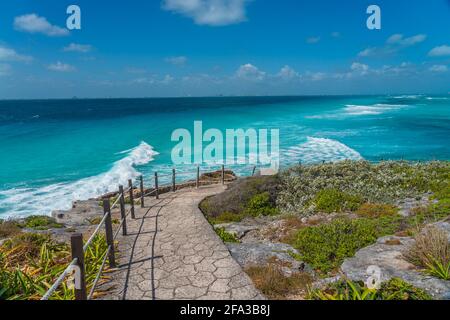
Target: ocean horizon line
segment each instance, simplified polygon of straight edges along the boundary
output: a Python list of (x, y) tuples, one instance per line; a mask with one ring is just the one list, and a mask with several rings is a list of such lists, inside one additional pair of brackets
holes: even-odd
[(441, 92), (437, 93), (425, 92), (417, 93), (419, 92), (400, 92), (398, 93), (383, 93), (361, 94), (319, 94), (279, 95), (219, 95), (179, 96), (165, 96), (143, 97), (136, 96), (134, 97), (81, 97), (75, 96), (71, 97), (51, 98), (0, 98), (0, 101), (50, 101), (95, 100), (146, 100), (169, 99), (211, 99), (234, 98), (293, 98), (312, 97), (310, 98), (319, 97), (369, 97), (384, 96), (415, 95), (422, 96), (426, 95), (439, 96), (445, 96), (450, 95), (450, 92)]

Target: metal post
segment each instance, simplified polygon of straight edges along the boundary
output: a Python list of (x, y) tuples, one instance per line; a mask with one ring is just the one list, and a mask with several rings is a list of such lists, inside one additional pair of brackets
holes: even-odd
[(225, 183), (225, 167), (223, 164), (221, 169), (222, 173), (222, 177), (221, 175), (222, 185), (226, 184)]
[(111, 213), (110, 204), (110, 200), (108, 199), (103, 201), (104, 216), (105, 215), (106, 215), (105, 224), (105, 229), (106, 239), (107, 245), (112, 249), (110, 249), (108, 258), (109, 260), (109, 264), (111, 268), (115, 268), (116, 266), (115, 260), (114, 243), (112, 225)]
[(120, 199), (120, 203), (121, 219), (123, 220), (122, 225), (122, 235), (127, 235), (127, 228), (125, 204), (124, 190), (122, 185), (119, 186)]
[(143, 177), (141, 174), (140, 179), (140, 188), (141, 196), (140, 194), (141, 202), (141, 208), (144, 208), (144, 188)]
[(196, 187), (198, 190), (199, 186), (200, 182), (199, 183), (200, 177), (200, 167), (198, 164), (197, 169), (196, 183)]
[(155, 190), (156, 199), (159, 199), (159, 194), (158, 179), (158, 174), (159, 173), (155, 172), (154, 176), (155, 182), (154, 180), (155, 184), (155, 189), (156, 191)]
[(172, 191), (175, 192), (176, 190), (176, 172), (174, 167), (172, 170)]
[(71, 236), (71, 249), (72, 259), (77, 259), (77, 265), (80, 269), (80, 280), (81, 286), (79, 289), (75, 288), (75, 300), (87, 300), (87, 294), (85, 278), (84, 252), (83, 247), (83, 237), (81, 233), (76, 233)]
[(134, 201), (134, 195), (133, 184), (131, 178), (130, 180), (129, 178), (128, 183), (130, 189), (129, 193), (131, 208), (131, 215), (132, 219), (135, 219)]

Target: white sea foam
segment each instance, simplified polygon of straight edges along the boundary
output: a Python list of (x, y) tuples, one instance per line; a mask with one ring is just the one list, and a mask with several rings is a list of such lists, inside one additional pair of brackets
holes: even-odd
[(289, 163), (315, 163), (323, 161), (330, 162), (342, 161), (347, 159), (354, 160), (359, 160), (363, 158), (357, 151), (336, 140), (323, 138), (307, 137), (307, 141), (304, 143), (297, 146), (290, 147), (282, 153), (282, 157)]
[(136, 165), (143, 165), (148, 163), (153, 160), (158, 153), (147, 143), (141, 142), (138, 146), (132, 149), (128, 150), (126, 157), (114, 163), (113, 167), (108, 171), (104, 173), (72, 182), (52, 184), (44, 187), (36, 188), (28, 188), (12, 189), (4, 191), (0, 191), (0, 208), (7, 208), (6, 217), (12, 217), (25, 216), (37, 214), (49, 214), (54, 210), (66, 210), (70, 208), (73, 201), (78, 200), (85, 200), (96, 197), (103, 194), (117, 190), (119, 184), (126, 185), (128, 179), (138, 177), (139, 173), (135, 168)]
[(426, 100), (449, 100), (450, 98), (446, 97), (426, 97)]
[(370, 106), (364, 105), (346, 105), (344, 109), (344, 112), (348, 115), (356, 116), (365, 115), (377, 115), (385, 113), (391, 111), (401, 109), (407, 107), (406, 105), (383, 104), (375, 104)]
[(422, 95), (400, 95), (402, 96), (398, 96), (392, 97), (395, 99), (418, 99), (422, 98)]

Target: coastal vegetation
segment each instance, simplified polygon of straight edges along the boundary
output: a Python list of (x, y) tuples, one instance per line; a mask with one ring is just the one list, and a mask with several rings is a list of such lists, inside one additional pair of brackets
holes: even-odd
[[(65, 243), (59, 243), (54, 240), (48, 235), (32, 233), (21, 233), (5, 241), (0, 247), (0, 300), (39, 300), (56, 280), (70, 262), (70, 247)], [(106, 242), (103, 236), (96, 236), (85, 255), (86, 273), (86, 279), (88, 286), (88, 290), (91, 288), (103, 260), (106, 247)], [(74, 299), (74, 292), (72, 287), (67, 282), (63, 282), (51, 298), (53, 300), (70, 300)]]
[[(337, 276), (345, 259), (353, 257), (359, 250), (374, 244), (383, 236), (410, 237), (415, 243), (405, 254), (407, 260), (418, 268), (420, 272), (442, 280), (450, 280), (450, 246), (447, 233), (429, 226), (450, 217), (450, 163), (443, 161), (422, 162), (388, 161), (374, 164), (366, 161), (342, 161), (342, 162), (311, 165), (298, 165), (281, 172), (275, 176), (255, 177), (237, 180), (223, 193), (205, 199), (199, 206), (212, 225), (221, 224), (221, 233), (227, 233), (226, 224), (238, 225), (246, 221), (248, 226), (255, 217), (266, 219), (267, 223), (278, 220), (284, 222), (268, 229), (270, 234), (265, 233), (265, 238), (286, 243), (298, 251), (291, 256), (297, 260), (308, 264), (319, 278)], [(362, 284), (343, 280), (320, 291), (311, 291), (310, 299), (345, 300), (360, 299), (385, 300), (430, 299), (425, 292), (399, 279), (394, 278), (383, 284), (380, 290), (371, 291)], [(275, 266), (254, 266), (247, 271), (259, 288), (269, 297), (274, 298), (287, 295), (279, 292), (274, 287), (282, 291), (291, 283), (295, 283), (295, 277), (283, 275)], [(394, 237), (385, 241), (388, 246), (401, 245), (401, 241)]]
[(431, 296), (427, 294), (424, 290), (415, 287), (399, 278), (393, 278), (386, 282), (382, 283), (380, 289), (369, 289), (361, 282), (353, 282), (349, 280), (343, 280), (330, 284), (324, 289), (318, 289), (310, 290), (308, 298), (312, 300), (431, 300)]

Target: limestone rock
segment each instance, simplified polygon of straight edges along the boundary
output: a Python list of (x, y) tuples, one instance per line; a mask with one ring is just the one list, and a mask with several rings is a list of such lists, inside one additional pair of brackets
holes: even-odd
[(341, 269), (344, 275), (353, 281), (366, 281), (369, 276), (366, 272), (369, 266), (376, 266), (380, 268), (381, 272), (381, 281), (383, 282), (395, 277), (400, 278), (413, 285), (424, 290), (436, 299), (450, 299), (450, 282), (426, 275), (409, 262), (405, 260), (403, 254), (415, 240), (409, 237), (402, 237), (389, 236), (381, 238), (374, 244), (358, 251), (353, 258), (346, 259), (342, 265)]
[(228, 243), (227, 246), (233, 258), (244, 268), (252, 266), (264, 266), (272, 259), (274, 259), (282, 265), (282, 271), (288, 276), (292, 275), (292, 273), (302, 271), (312, 273), (312, 269), (304, 263), (296, 260), (289, 254), (289, 252), (298, 253), (293, 247), (287, 244), (275, 243)]
[(88, 200), (86, 201), (77, 201), (73, 203), (72, 209), (64, 211), (62, 210), (53, 211), (52, 215), (56, 220), (57, 223), (61, 223), (70, 226), (89, 225), (91, 219), (103, 216), (103, 209), (99, 206), (99, 202), (96, 200)]

